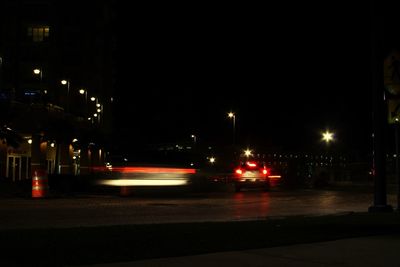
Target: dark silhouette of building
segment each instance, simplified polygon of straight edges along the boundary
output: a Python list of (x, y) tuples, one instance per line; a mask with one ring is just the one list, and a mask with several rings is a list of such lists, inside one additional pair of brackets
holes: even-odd
[(114, 55), (116, 44), (116, 36), (114, 32), (116, 15), (113, 1), (103, 0), (85, 4), (74, 1), (53, 1), (49, 0), (33, 1), (5, 0), (0, 3), (1, 16), (0, 23), (0, 128), (6, 131), (12, 131), (22, 138), (17, 145), (3, 135), (0, 145), (0, 176), (16, 181), (30, 178), (35, 169), (46, 169), (49, 174), (84, 174), (89, 172), (91, 166), (103, 163), (112, 127), (112, 98), (115, 81)]

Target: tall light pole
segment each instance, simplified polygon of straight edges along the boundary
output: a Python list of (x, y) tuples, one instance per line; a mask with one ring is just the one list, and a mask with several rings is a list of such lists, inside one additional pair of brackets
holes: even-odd
[(35, 68), (34, 70), (33, 68), (33, 73), (38, 76), (39, 76), (39, 86), (40, 88), (39, 87), (40, 93), (40, 100), (42, 103), (42, 96), (43, 92), (42, 85), (43, 72), (41, 68)]
[(67, 91), (66, 106), (66, 111), (69, 112), (69, 102), (70, 86), (70, 81), (68, 80), (61, 80), (61, 84), (64, 85), (68, 86), (67, 87)]
[(384, 71), (383, 67), (384, 33), (385, 29), (384, 20), (383, 5), (378, 0), (370, 0), (370, 7), (371, 29), (370, 33), (371, 49), (370, 55), (371, 71), (371, 81), (373, 121), (372, 120), (373, 132), (373, 145), (374, 187), (374, 204), (368, 208), (369, 212), (390, 212), (393, 210), (392, 206), (387, 204), (386, 163), (386, 156), (385, 139), (387, 118), (384, 91)]
[(98, 122), (101, 123), (102, 116), (103, 110), (103, 106), (100, 102), (99, 104), (97, 100), (96, 103), (96, 110), (98, 114)]
[(193, 138), (194, 145), (196, 145), (197, 139), (196, 135), (192, 134), (191, 137), (192, 138)]
[(233, 125), (233, 145), (235, 145), (235, 133), (236, 129), (235, 131), (236, 125), (236, 117), (235, 113), (231, 112), (229, 112), (228, 115), (228, 117), (232, 119)]
[(82, 88), (79, 91), (79, 92), (82, 96), (83, 94), (85, 98), (84, 101), (85, 101), (84, 104), (84, 112), (85, 114), (83, 115), (87, 116), (88, 114), (88, 109), (87, 104), (88, 106), (87, 99), (87, 90)]
[[(98, 116), (97, 113), (92, 114), (94, 115), (90, 115), (94, 117), (92, 121), (92, 124), (94, 124), (94, 118), (96, 118), (98, 123)], [(93, 96), (90, 98), (91, 102), (97, 102), (97, 98)], [(91, 112), (90, 109), (89, 112)]]

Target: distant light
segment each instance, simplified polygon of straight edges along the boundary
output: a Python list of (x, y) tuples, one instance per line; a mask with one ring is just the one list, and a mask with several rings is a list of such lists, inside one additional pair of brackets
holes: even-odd
[(96, 113), (94, 113), (93, 116), (96, 117), (99, 115)]
[(252, 155), (252, 151), (249, 149), (248, 149), (244, 151), (245, 156), (248, 157)]
[(213, 157), (212, 156), (209, 160), (210, 163), (215, 163), (215, 160), (217, 160)]
[(62, 85), (66, 85), (68, 83), (67, 80), (61, 80), (61, 83)]
[(76, 158), (76, 156), (74, 156), (71, 158), (75, 160)]
[(238, 174), (242, 174), (242, 170), (241, 169), (237, 169), (235, 172)]
[(190, 163), (190, 166), (194, 166), (194, 163)]
[(78, 141), (78, 139), (74, 138), (72, 141), (73, 143)]
[(32, 144), (32, 139), (29, 139), (27, 140), (28, 144)]
[(47, 94), (47, 90), (44, 90), (44, 94)]
[(333, 133), (332, 133), (328, 131), (327, 131), (321, 134), (323, 135), (322, 140), (326, 142), (327, 143), (328, 143), (334, 140), (334, 136)]
[(101, 109), (97, 109), (97, 112), (101, 112)]
[(232, 118), (236, 115), (232, 112), (229, 112), (228, 115), (229, 118)]
[(91, 97), (90, 99), (91, 101), (95, 101), (97, 99), (95, 97)]
[(100, 107), (101, 105), (102, 104), (98, 103), (97, 102), (96, 107)]
[(88, 116), (88, 120), (91, 120), (93, 118), (89, 117)]
[(55, 147), (55, 143), (53, 141), (50, 145), (51, 147)]
[(263, 172), (264, 176), (265, 175), (268, 173), (267, 169), (264, 169)]
[(79, 92), (80, 94), (84, 94), (85, 92), (85, 90), (84, 89), (80, 89)]
[(33, 73), (37, 75), (41, 73), (41, 70), (39, 69), (35, 69), (34, 68)]

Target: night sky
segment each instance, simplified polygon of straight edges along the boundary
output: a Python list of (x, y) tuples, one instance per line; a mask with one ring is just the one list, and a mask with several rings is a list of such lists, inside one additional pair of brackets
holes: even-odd
[(349, 150), (369, 150), (372, 127), (372, 103), (370, 81), (370, 33), (369, 6), (365, 3), (361, 6), (335, 3), (289, 3), (283, 2), (265, 6), (241, 5), (141, 6), (129, 10), (121, 4), (118, 13), (118, 80), (115, 101), (116, 127), (120, 140), (130, 140), (129, 145), (190, 140), (190, 134), (197, 134), (199, 142), (224, 145), (232, 141), (232, 121), (227, 118), (227, 112), (233, 110), (236, 114), (237, 143), (250, 146), (291, 150), (309, 149), (320, 143), (320, 133), (327, 128), (336, 133), (338, 145)]

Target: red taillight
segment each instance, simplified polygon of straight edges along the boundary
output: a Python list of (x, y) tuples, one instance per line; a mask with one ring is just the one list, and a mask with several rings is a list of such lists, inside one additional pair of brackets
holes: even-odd
[(267, 169), (263, 169), (263, 171), (262, 171), (265, 176), (268, 172)]
[(238, 174), (242, 175), (240, 174), (242, 174), (242, 170), (240, 169), (236, 169), (235, 173)]

